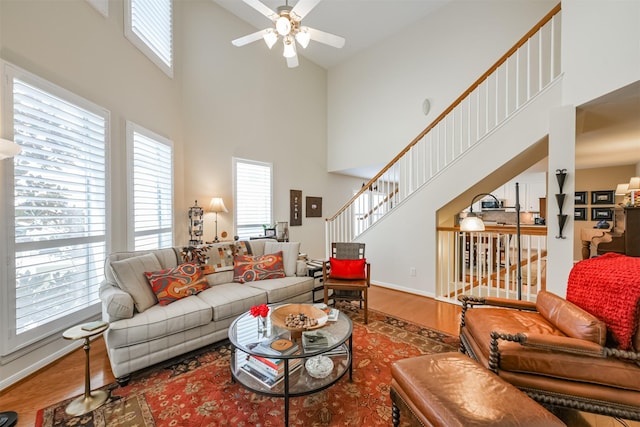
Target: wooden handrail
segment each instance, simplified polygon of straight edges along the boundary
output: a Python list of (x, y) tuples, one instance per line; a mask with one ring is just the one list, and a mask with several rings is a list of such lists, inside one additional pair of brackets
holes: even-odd
[[(495, 225), (485, 225), (485, 231), (481, 233), (483, 233), (516, 234), (517, 234), (517, 230), (515, 225), (505, 225), (501, 226)], [(521, 225), (521, 235), (546, 236), (547, 234), (547, 226), (531, 225)], [(437, 231), (460, 232), (459, 225), (454, 227), (437, 227)]]
[(452, 111), (472, 92), (481, 84), (514, 53), (527, 42), (529, 38), (548, 22), (561, 10), (561, 3), (559, 3), (546, 15), (510, 49), (460, 96), (429, 125), (397, 155), (376, 175), (371, 179), (350, 199), (331, 217), (324, 220), (328, 222), (334, 220), (344, 211), (363, 193), (368, 190), (371, 185), (387, 171), (416, 144), (432, 129), (447, 116)]

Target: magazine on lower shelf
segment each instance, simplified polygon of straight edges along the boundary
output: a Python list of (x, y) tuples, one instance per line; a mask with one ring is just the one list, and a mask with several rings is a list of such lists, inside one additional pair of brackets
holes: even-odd
[[(240, 369), (244, 372), (258, 381), (262, 384), (270, 388), (271, 388), (278, 384), (284, 377), (284, 372), (278, 376), (274, 376), (267, 373), (257, 368), (251, 363), (248, 360)], [(303, 363), (299, 363), (293, 367), (288, 370), (290, 375), (301, 367)]]

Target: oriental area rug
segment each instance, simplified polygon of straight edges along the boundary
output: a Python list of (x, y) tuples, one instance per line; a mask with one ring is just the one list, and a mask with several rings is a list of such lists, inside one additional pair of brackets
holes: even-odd
[[(79, 417), (67, 416), (64, 410), (70, 399), (40, 410), (37, 415), (36, 426), (50, 427), (57, 426), (95, 427), (118, 426), (144, 427), (157, 426), (256, 426), (265, 427), (284, 425), (284, 399), (258, 395), (231, 381), (230, 366), (231, 349), (227, 341), (203, 348), (163, 364), (135, 373), (126, 387), (120, 387), (115, 383), (102, 388), (112, 394), (106, 404), (94, 411)], [(290, 399), (289, 426), (389, 426), (393, 420), (389, 391), (391, 380), (390, 366), (393, 361), (423, 354), (458, 351), (460, 342), (456, 337), (369, 310), (369, 325), (364, 325), (361, 310), (350, 304), (342, 304), (338, 308), (349, 315), (353, 322), (353, 383), (346, 375), (331, 387), (315, 394)]]

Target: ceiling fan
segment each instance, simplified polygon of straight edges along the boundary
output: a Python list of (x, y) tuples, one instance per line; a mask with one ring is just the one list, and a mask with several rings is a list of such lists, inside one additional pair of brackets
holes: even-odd
[(273, 26), (231, 41), (234, 46), (240, 47), (258, 40), (263, 39), (270, 50), (281, 37), (284, 46), (283, 55), (286, 59), (289, 68), (298, 67), (298, 61), (296, 47), (296, 41), (304, 50), (312, 40), (337, 48), (342, 48), (345, 43), (345, 39), (339, 36), (301, 25), (302, 19), (322, 0), (299, 0), (295, 7), (289, 6), (287, 0), (284, 6), (277, 7), (277, 13), (258, 0), (242, 0), (247, 4), (268, 18), (273, 22)]

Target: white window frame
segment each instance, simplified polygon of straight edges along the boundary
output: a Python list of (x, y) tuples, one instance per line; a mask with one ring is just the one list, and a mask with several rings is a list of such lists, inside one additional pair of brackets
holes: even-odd
[(159, 52), (159, 48), (153, 45), (152, 40), (146, 40), (143, 36), (138, 34), (133, 27), (133, 17), (132, 8), (134, 2), (159, 2), (160, 0), (124, 0), (124, 17), (125, 15), (124, 29), (125, 37), (166, 74), (173, 79), (174, 60), (173, 59), (173, 41), (174, 37), (173, 24), (173, 7), (172, 0), (161, 0), (164, 1), (168, 1), (170, 9), (169, 26), (170, 37), (171, 39), (169, 49), (169, 58), (163, 58)]
[[(0, 250), (4, 266), (0, 278), (4, 283), (0, 288), (0, 320), (4, 326), (0, 330), (0, 353), (3, 357), (42, 341), (81, 321), (100, 314), (101, 306), (99, 301), (59, 318), (17, 334), (16, 305), (16, 252), (14, 220), (15, 215), (14, 204), (14, 159), (6, 159), (0, 162), (0, 173), (3, 178), (0, 187), (0, 197), (4, 204), (0, 209), (0, 223), (3, 227), (0, 231), (0, 239), (3, 243)], [(7, 62), (0, 60), (0, 90), (3, 137), (13, 139), (14, 131), (14, 109), (13, 86), (14, 79), (18, 79), (41, 90), (100, 116), (104, 119), (104, 144), (105, 214), (104, 221), (105, 229), (103, 239), (96, 242), (104, 242), (104, 255), (108, 254), (111, 248), (110, 233), (110, 220), (111, 202), (109, 190), (110, 186), (109, 166), (110, 162), (110, 112), (104, 108), (46, 80)], [(62, 247), (76, 244), (68, 239), (58, 241), (52, 247)], [(77, 243), (96, 241), (94, 237), (73, 239)], [(36, 242), (28, 244), (39, 250), (44, 247)]]
[[(173, 232), (174, 214), (173, 216), (174, 197), (173, 148), (174, 146), (172, 141), (128, 120), (126, 124), (127, 162), (128, 220), (127, 244), (129, 250), (137, 250), (135, 240), (138, 235), (150, 235), (171, 232), (170, 246), (163, 246), (168, 247), (173, 246), (175, 236)], [(136, 133), (154, 141), (158, 144), (162, 144), (168, 146), (171, 152), (171, 158), (169, 168), (169, 176), (171, 184), (170, 197), (170, 205), (171, 219), (169, 228), (160, 228), (154, 231), (137, 232), (135, 221), (136, 217), (135, 206), (135, 168), (134, 164), (135, 156), (135, 135)], [(164, 170), (167, 165), (158, 165)]]
[[(273, 225), (273, 164), (271, 163), (257, 161), (233, 157), (233, 171), (234, 193), (234, 221), (235, 235), (240, 236), (240, 239), (245, 239), (251, 236), (263, 235), (264, 231), (262, 228), (263, 225)], [(269, 196), (270, 204), (269, 215), (270, 217), (266, 224), (253, 224), (250, 226), (239, 226), (238, 215), (242, 208), (238, 201), (238, 175), (237, 171), (239, 163), (254, 165), (269, 168), (269, 188)], [(258, 232), (263, 232), (260, 234), (250, 234), (241, 230), (244, 228), (251, 228)]]

